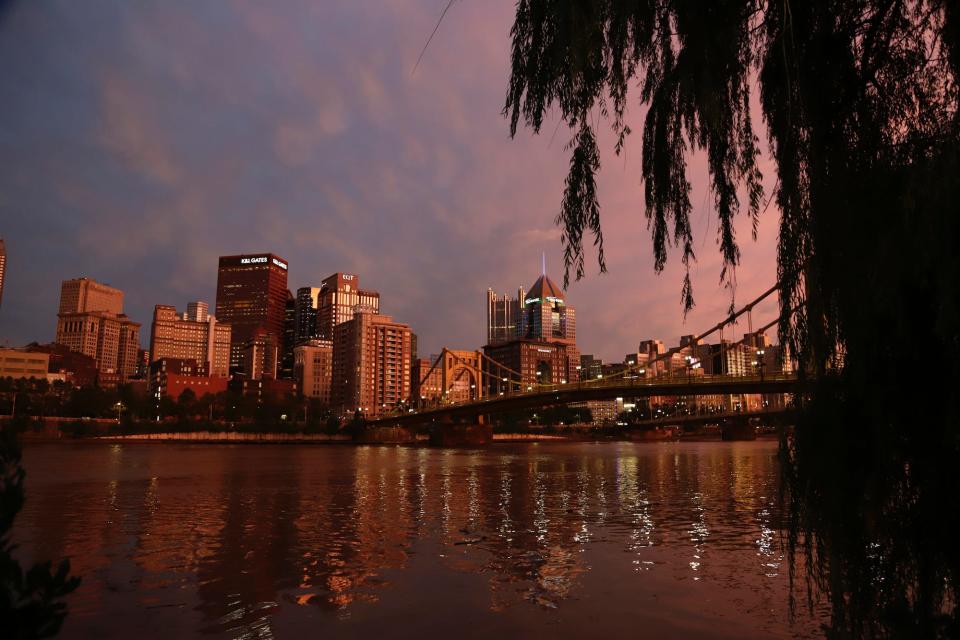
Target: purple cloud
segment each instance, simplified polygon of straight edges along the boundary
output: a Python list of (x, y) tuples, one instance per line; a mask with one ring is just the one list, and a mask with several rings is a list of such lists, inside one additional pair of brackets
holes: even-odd
[[(9, 278), (0, 315), (0, 336), (14, 344), (52, 338), (60, 280), (86, 274), (125, 289), (129, 314), (146, 325), (154, 304), (213, 298), (218, 254), (271, 250), (290, 260), (290, 288), (312, 285), (336, 270), (360, 273), (363, 286), (381, 290), (383, 310), (414, 326), (424, 355), (442, 347), (477, 348), (483, 341), (485, 290), (511, 291), (536, 279), (542, 250), (554, 280), (562, 277), (560, 234), (553, 225), (567, 168), (566, 129), (549, 122), (539, 137), (523, 131), (512, 141), (500, 113), (509, 69), (510, 3), (456, 3), (413, 74), (413, 66), (445, 2), (394, 0), (378, 3), (292, 1), (281, 5), (247, 2), (207, 4), (170, 0), (132, 3), (99, 1), (15, 3), (0, 26), (0, 162), (0, 217), (9, 255)], [(720, 267), (702, 162), (693, 183), (698, 261), (693, 273), (698, 306), (684, 321), (679, 296), (681, 274), (678, 258), (656, 277), (642, 206), (637, 136), (618, 159), (608, 138), (600, 184), (609, 273), (599, 276), (594, 261), (585, 280), (572, 285), (567, 297), (578, 309), (578, 341), (582, 351), (617, 360), (644, 338), (658, 337), (668, 342), (712, 324), (729, 305), (729, 294), (718, 285)], [(772, 207), (761, 220), (758, 243), (749, 240), (749, 220), (740, 220), (743, 266), (737, 271), (737, 298), (746, 301), (774, 281), (777, 213)], [(630, 115), (636, 125), (642, 114), (638, 105)], [(773, 317), (771, 305), (755, 315)]]

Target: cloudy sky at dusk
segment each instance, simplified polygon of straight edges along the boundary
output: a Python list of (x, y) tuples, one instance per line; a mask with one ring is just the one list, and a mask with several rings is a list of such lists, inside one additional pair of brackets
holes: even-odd
[[(567, 131), (550, 121), (538, 137), (525, 130), (511, 141), (501, 112), (508, 76), (508, 39), (514, 3), (509, 0), (463, 0), (454, 4), (414, 74), (414, 64), (447, 0), (293, 0), (258, 2), (48, 0), (8, 3), (0, 18), (0, 230), (8, 249), (8, 276), (0, 316), (0, 339), (12, 345), (53, 339), (60, 280), (85, 275), (125, 290), (127, 313), (143, 324), (142, 343), (148, 343), (152, 306), (214, 299), (217, 255), (273, 251), (290, 261), (290, 289), (316, 284), (335, 270), (359, 274), (362, 286), (380, 290), (382, 311), (414, 327), (424, 356), (445, 346), (476, 349), (484, 339), (484, 297), (488, 286), (505, 293), (534, 282), (543, 250), (553, 279), (562, 281), (560, 235), (554, 224), (567, 166)], [(613, 156), (609, 136), (600, 186), (609, 273), (598, 276), (594, 254), (587, 279), (571, 284), (567, 300), (577, 308), (578, 347), (607, 359), (619, 359), (642, 339), (656, 337), (669, 342), (714, 323), (729, 303), (729, 294), (720, 287), (715, 225), (701, 161), (692, 194), (698, 262), (693, 279), (698, 306), (684, 322), (680, 300), (681, 272), (677, 253), (660, 276), (653, 273), (651, 244), (642, 209), (639, 136), (634, 134), (623, 157)], [(761, 220), (759, 242), (750, 241), (748, 219), (740, 219), (743, 266), (737, 271), (737, 299), (747, 301), (775, 281), (776, 211), (772, 206)], [(642, 111), (635, 105), (630, 118), (638, 132)], [(766, 171), (767, 190), (773, 185), (773, 171)]]

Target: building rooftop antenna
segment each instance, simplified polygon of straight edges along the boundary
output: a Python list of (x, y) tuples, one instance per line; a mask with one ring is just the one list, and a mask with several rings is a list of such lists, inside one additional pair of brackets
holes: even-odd
[(546, 275), (545, 258), (545, 252), (542, 252), (542, 275), (544, 276)]

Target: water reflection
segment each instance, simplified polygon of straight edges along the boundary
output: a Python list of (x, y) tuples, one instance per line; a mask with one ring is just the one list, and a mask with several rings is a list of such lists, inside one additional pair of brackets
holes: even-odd
[(85, 581), (72, 600), (65, 636), (118, 635), (139, 623), (150, 637), (175, 619), (183, 633), (214, 633), (237, 638), (273, 638), (281, 627), (288, 632), (324, 629), (356, 632), (399, 617), (410, 632), (458, 624), (457, 611), (471, 616), (477, 628), (565, 621), (558, 633), (572, 634), (589, 619), (589, 630), (622, 633), (640, 623), (651, 629), (683, 630), (715, 636), (782, 635), (814, 634), (818, 615), (789, 623), (786, 577), (780, 574), (781, 513), (777, 500), (776, 443), (708, 444), (585, 444), (496, 446), (483, 450), (370, 447), (119, 446), (61, 445), (26, 450), (28, 501), (16, 532), (26, 555), (70, 558)]

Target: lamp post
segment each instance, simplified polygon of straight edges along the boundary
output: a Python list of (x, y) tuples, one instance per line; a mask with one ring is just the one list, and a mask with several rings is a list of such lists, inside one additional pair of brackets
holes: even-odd
[(121, 419), (121, 413), (123, 406), (122, 402), (118, 401), (114, 406), (116, 408), (117, 412), (117, 424), (119, 424)]
[(757, 360), (753, 361), (759, 370), (761, 381), (763, 380), (764, 376), (764, 371), (765, 363), (764, 359), (765, 353), (765, 349), (758, 349), (756, 352)]

